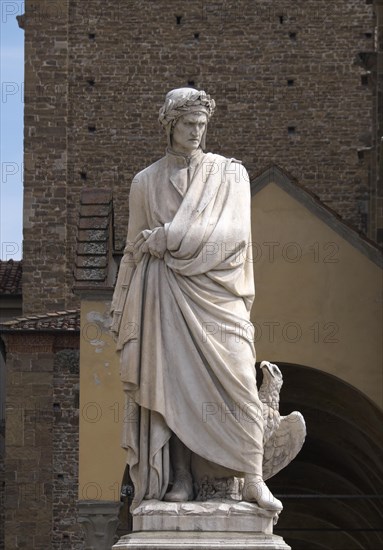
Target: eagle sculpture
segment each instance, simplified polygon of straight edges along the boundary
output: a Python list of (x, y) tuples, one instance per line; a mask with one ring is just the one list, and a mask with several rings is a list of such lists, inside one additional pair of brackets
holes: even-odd
[[(302, 448), (306, 434), (306, 428), (304, 419), (301, 413), (295, 411), (286, 416), (281, 416), (279, 412), (279, 394), (284, 380), (278, 366), (267, 361), (263, 361), (260, 365), (263, 373), (263, 380), (258, 393), (263, 406), (264, 433), (263, 440), (263, 479), (266, 480), (275, 475), (292, 461)], [(233, 471), (210, 462), (193, 453), (192, 458), (193, 475), (196, 486), (197, 501), (202, 501), (218, 499), (226, 499), (241, 500), (244, 482), (243, 473), (238, 471), (233, 477)], [(279, 514), (276, 514), (274, 521), (276, 522)]]
[(306, 434), (306, 427), (304, 419), (301, 413), (295, 411), (286, 416), (281, 416), (279, 412), (279, 395), (283, 382), (283, 378), (280, 370), (278, 366), (267, 361), (262, 361), (260, 366), (263, 373), (263, 381), (259, 390), (259, 397), (263, 405), (264, 431), (263, 446), (264, 444), (263, 469), (263, 479), (266, 480), (273, 476), (290, 463), (296, 456), (302, 448)]

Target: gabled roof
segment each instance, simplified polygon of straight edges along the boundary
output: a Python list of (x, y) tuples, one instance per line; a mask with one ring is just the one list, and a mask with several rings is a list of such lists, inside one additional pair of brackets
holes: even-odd
[(52, 332), (61, 331), (76, 332), (80, 331), (80, 310), (68, 310), (66, 311), (53, 312), (39, 315), (30, 315), (13, 319), (0, 324), (0, 328), (1, 332), (11, 332), (18, 331), (27, 332), (31, 331)]
[(7, 261), (0, 261), (0, 295), (11, 295), (16, 296), (22, 294), (21, 280), (22, 276), (22, 261), (15, 261), (11, 259)]
[(320, 219), (343, 238), (365, 255), (378, 266), (383, 267), (383, 259), (382, 250), (372, 241), (362, 234), (351, 225), (346, 222), (332, 209), (321, 201), (318, 196), (313, 193), (297, 182), (295, 179), (284, 172), (277, 165), (272, 165), (260, 175), (251, 182), (251, 189), (252, 195), (256, 194), (269, 184), (274, 183), (299, 202)]

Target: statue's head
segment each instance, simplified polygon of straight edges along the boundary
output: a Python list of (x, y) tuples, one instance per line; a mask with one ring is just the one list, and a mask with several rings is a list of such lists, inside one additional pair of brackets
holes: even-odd
[(207, 123), (215, 110), (215, 101), (203, 91), (185, 87), (172, 90), (167, 93), (164, 104), (160, 110), (159, 115), (159, 122), (166, 129), (168, 145), (173, 146), (173, 134), (175, 126), (179, 120), (187, 115), (186, 119), (197, 120), (206, 122), (200, 144), (203, 150), (206, 145), (206, 135)]

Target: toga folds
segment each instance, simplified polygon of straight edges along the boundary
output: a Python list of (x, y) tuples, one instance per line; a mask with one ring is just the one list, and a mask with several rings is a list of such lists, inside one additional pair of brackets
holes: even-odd
[[(254, 295), (254, 286), (250, 236), (250, 187), (247, 172), (238, 161), (198, 150), (189, 158), (168, 149), (166, 156), (142, 171), (133, 180), (130, 196), (130, 212), (127, 244), (121, 264), (112, 304), (113, 318), (112, 330), (117, 336), (117, 349), (121, 351), (121, 377), (127, 398), (123, 440), (135, 492), (134, 508), (144, 499), (162, 499), (167, 489), (169, 480), (169, 439), (172, 432), (194, 453), (216, 464), (241, 472), (261, 475), (263, 426), (262, 409), (256, 388), (254, 334), (250, 319), (250, 311)], [(166, 251), (162, 259), (133, 246), (140, 234), (146, 238), (160, 228), (166, 236)]]

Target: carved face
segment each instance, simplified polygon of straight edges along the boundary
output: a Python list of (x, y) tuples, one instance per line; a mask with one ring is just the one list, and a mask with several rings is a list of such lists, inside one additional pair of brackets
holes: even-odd
[(199, 147), (207, 125), (207, 116), (202, 113), (188, 113), (179, 118), (174, 127), (172, 135), (172, 146), (175, 151), (178, 152), (189, 155)]

